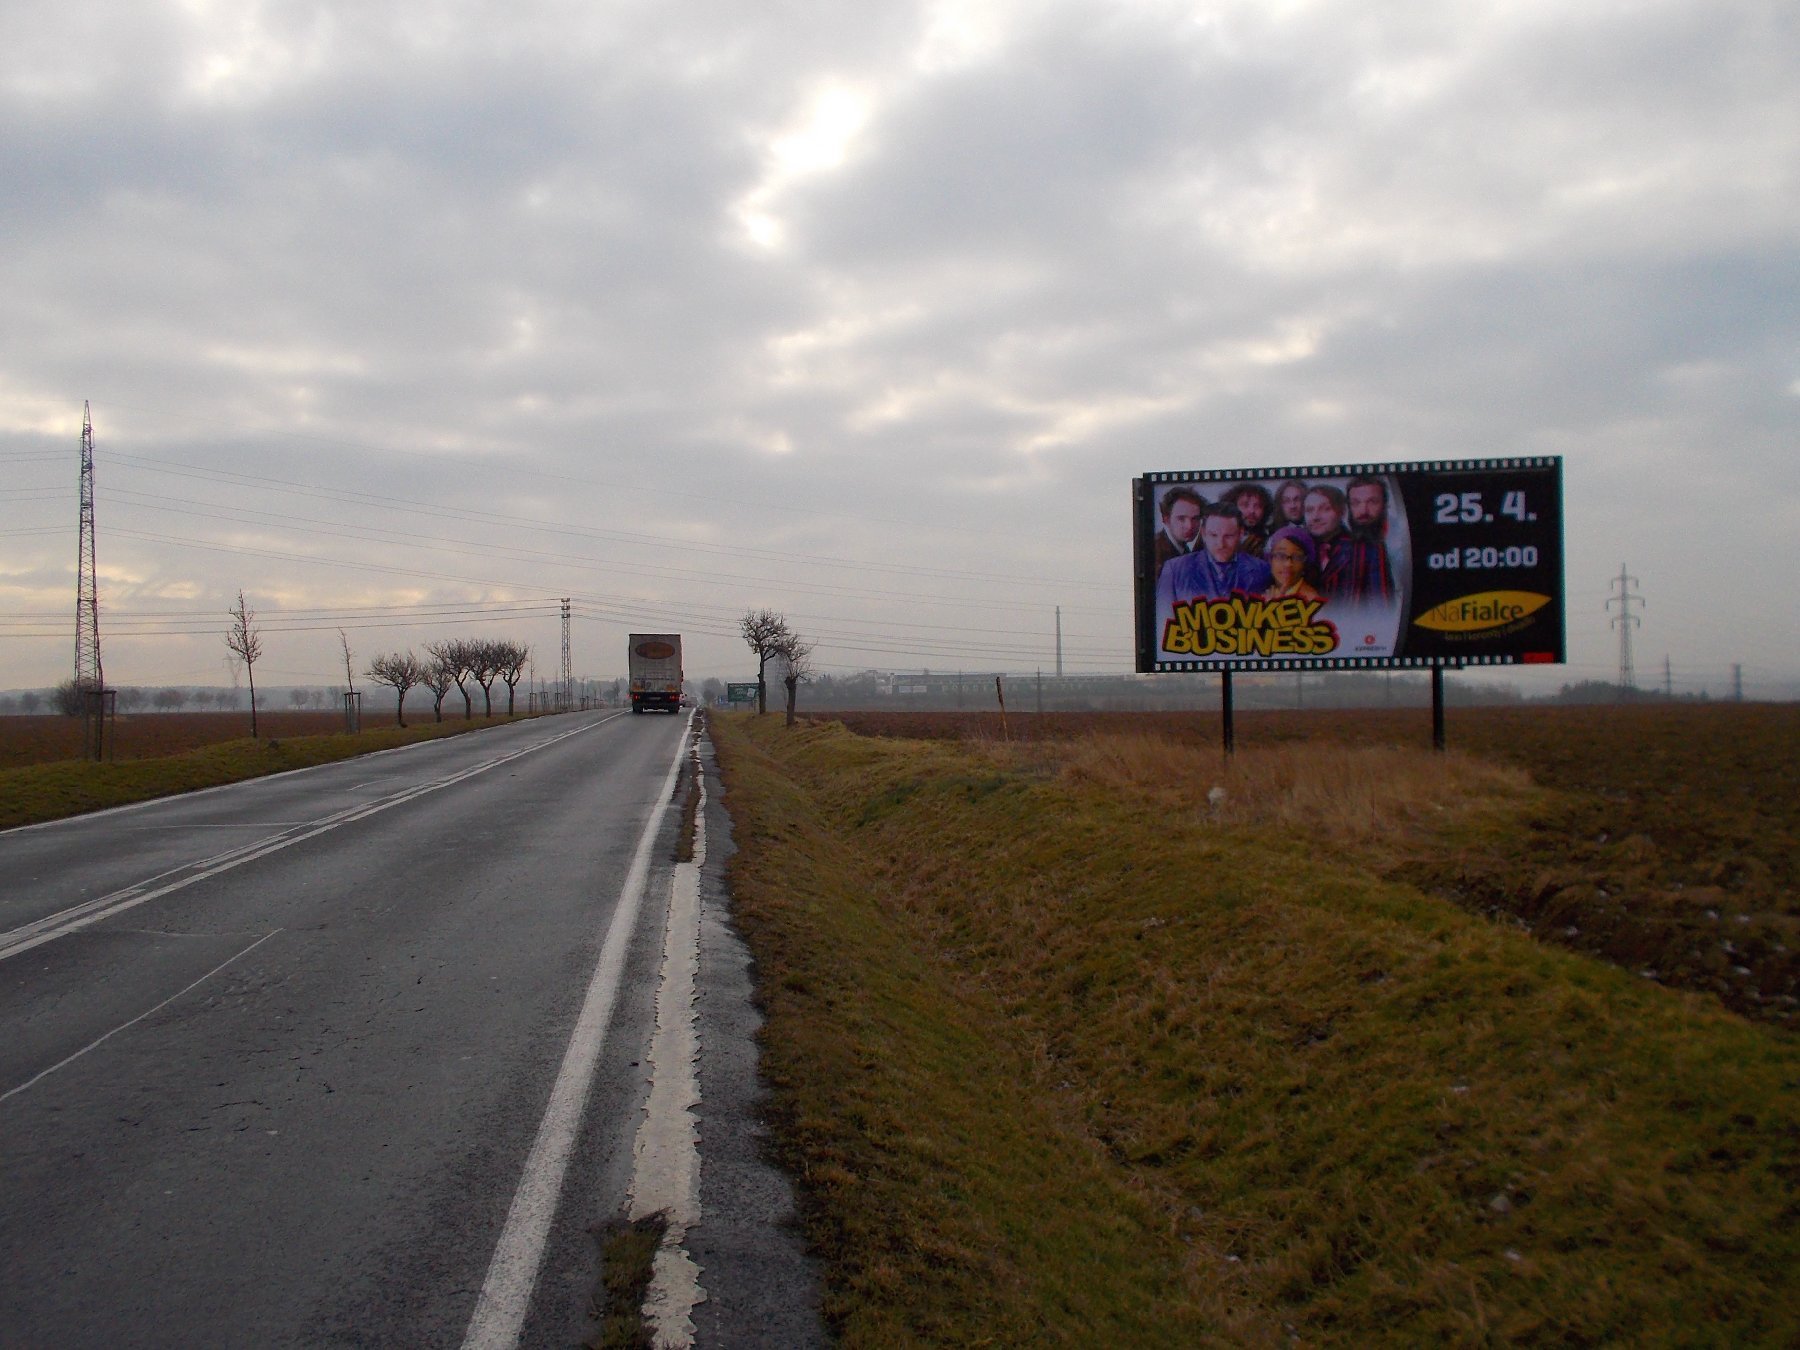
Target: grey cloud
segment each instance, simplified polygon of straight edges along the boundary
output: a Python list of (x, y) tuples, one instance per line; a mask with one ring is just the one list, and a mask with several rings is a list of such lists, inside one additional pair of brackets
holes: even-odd
[[(30, 2), (0, 21), (4, 254), (0, 259), (0, 453), (32, 445), (45, 407), (95, 395), (106, 449), (663, 534), (1085, 583), (1068, 603), (1124, 594), (1125, 480), (1142, 469), (1409, 454), (1565, 453), (1582, 559), (1624, 553), (1642, 528), (1671, 565), (1704, 574), (1730, 510), (1689, 540), (1662, 528), (1656, 482), (1705, 468), (1735, 493), (1757, 484), (1775, 514), (1795, 510), (1796, 91), (1796, 23), (1787, 6), (1746, 1), (1649, 7), (1032, 5), (956, 12), (999, 24), (1000, 40), (960, 65), (921, 68), (926, 6), (265, 6), (238, 83), (203, 94), (192, 85), (202, 49), (235, 43), (231, 12), (119, 6), (112, 30)], [(841, 166), (793, 177), (767, 203), (786, 234), (766, 248), (748, 239), (736, 212), (770, 169), (770, 145), (832, 81), (869, 94), (873, 113)], [(763, 561), (694, 581), (624, 573), (590, 583), (713, 617), (737, 602), (789, 604), (822, 570)], [(888, 577), (871, 586), (912, 595), (859, 608), (870, 619), (984, 594), (999, 608), (1051, 604), (1045, 584), (971, 588)], [(134, 546), (147, 571), (226, 593), (266, 564)], [(1627, 519), (1593, 498), (1634, 468), (1646, 482)], [(693, 564), (680, 550), (595, 544), (580, 556)], [(506, 581), (533, 568), (463, 559), (440, 569)], [(393, 557), (391, 546), (295, 541), (351, 559)], [(156, 475), (119, 467), (102, 484), (156, 489)], [(379, 512), (320, 502), (314, 513), (379, 524)], [(52, 579), (73, 544), (52, 543), (33, 567)], [(119, 502), (102, 513), (110, 527), (152, 518)], [(582, 571), (543, 567), (537, 579), (573, 587)], [(278, 510), (286, 499), (244, 488), (239, 500)]]

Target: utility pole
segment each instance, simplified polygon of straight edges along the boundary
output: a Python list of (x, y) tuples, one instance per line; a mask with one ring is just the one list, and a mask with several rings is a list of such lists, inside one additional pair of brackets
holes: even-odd
[(1663, 665), (1664, 687), (1665, 699), (1672, 701), (1672, 676), (1670, 659), (1666, 654)]
[(1636, 591), (1638, 580), (1630, 577), (1623, 563), (1621, 573), (1611, 582), (1617, 593), (1607, 600), (1606, 607), (1610, 610), (1615, 604), (1619, 606), (1619, 613), (1611, 618), (1611, 624), (1619, 630), (1620, 645), (1618, 682), (1622, 698), (1635, 689), (1635, 673), (1632, 654), (1631, 631), (1634, 626), (1641, 626), (1641, 619), (1630, 611), (1632, 605), (1644, 606), (1646, 602)]
[(570, 599), (565, 597), (561, 601), (561, 670), (563, 711), (573, 708), (572, 691), (572, 667), (570, 625)]
[(1056, 676), (1060, 679), (1064, 675), (1063, 658), (1062, 631), (1060, 613), (1060, 606), (1057, 606), (1055, 612), (1056, 664)]
[(1735, 662), (1732, 666), (1733, 686), (1733, 702), (1743, 702), (1742, 664)]

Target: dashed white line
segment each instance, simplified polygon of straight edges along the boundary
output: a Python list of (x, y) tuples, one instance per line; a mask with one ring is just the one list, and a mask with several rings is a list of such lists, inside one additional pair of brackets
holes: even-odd
[(194, 989), (283, 930), (276, 929), (253, 942), (175, 993), (144, 1012), (112, 1029), (82, 1048), (0, 1095), (0, 1103), (28, 1089), (38, 1082), (63, 1068), (96, 1048), (112, 1037), (142, 1021)]

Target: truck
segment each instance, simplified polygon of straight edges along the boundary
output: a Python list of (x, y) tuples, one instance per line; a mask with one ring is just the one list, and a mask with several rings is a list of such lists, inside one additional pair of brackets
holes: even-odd
[(677, 634), (635, 634), (629, 634), (628, 674), (632, 711), (662, 710), (678, 714), (682, 703), (683, 681), (681, 636)]

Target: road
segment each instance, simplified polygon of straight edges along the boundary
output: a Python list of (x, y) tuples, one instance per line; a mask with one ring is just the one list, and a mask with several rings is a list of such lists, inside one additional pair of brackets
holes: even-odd
[[(680, 811), (667, 807), (688, 748), (688, 719), (588, 713), (530, 721), (153, 804), (0, 835), (0, 1342), (15, 1346), (575, 1345), (594, 1333), (588, 1313), (599, 1261), (589, 1226), (625, 1212), (650, 1080), (648, 1061)], [(799, 1344), (816, 1340), (807, 1275), (784, 1229), (785, 1190), (765, 1175), (738, 1176), (755, 1116), (743, 961), (712, 912), (701, 948), (699, 1078), (718, 1087), (694, 1113), (723, 1138), (729, 1176), (700, 1170), (707, 1214), (689, 1237), (704, 1256), (701, 1344)]]

